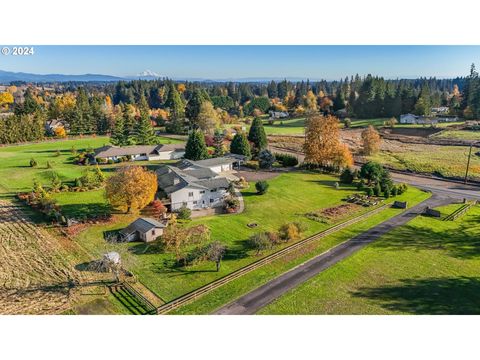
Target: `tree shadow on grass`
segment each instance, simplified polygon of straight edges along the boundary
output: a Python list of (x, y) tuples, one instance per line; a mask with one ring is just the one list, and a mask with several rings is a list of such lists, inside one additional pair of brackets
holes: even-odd
[(112, 214), (113, 210), (110, 204), (104, 203), (92, 203), (84, 204), (80, 203), (78, 204), (69, 204), (61, 205), (62, 213), (68, 217), (79, 218), (93, 218), (103, 216), (108, 216)]
[(455, 278), (431, 278), (418, 280), (412, 279), (405, 279), (401, 280), (401, 284), (374, 288), (362, 288), (352, 293), (353, 297), (367, 298), (383, 307), (384, 309), (412, 314), (428, 314), (433, 315), (460, 314), (480, 314), (480, 278), (470, 277), (457, 277)]
[(446, 251), (450, 256), (463, 259), (472, 259), (480, 256), (480, 238), (477, 232), (471, 231), (473, 226), (478, 226), (480, 220), (476, 217), (462, 222), (462, 224), (452, 229), (446, 229), (441, 226), (442, 220), (432, 219), (432, 222), (439, 222), (439, 229), (436, 230), (431, 227), (423, 227), (408, 225), (408, 224), (398, 228), (392, 233), (375, 242), (372, 246), (394, 251), (403, 250), (439, 250)]

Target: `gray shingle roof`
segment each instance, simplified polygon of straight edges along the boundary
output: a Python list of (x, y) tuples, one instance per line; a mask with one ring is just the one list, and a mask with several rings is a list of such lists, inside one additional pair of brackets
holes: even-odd
[(139, 218), (133, 222), (125, 228), (121, 230), (120, 229), (120, 234), (124, 235), (128, 235), (133, 233), (133, 232), (137, 231), (141, 233), (145, 233), (155, 228), (165, 228), (166, 226), (165, 224), (151, 218)]
[(185, 170), (172, 166), (165, 166), (157, 170), (157, 176), (159, 188), (163, 190), (168, 195), (186, 187), (191, 187), (208, 190), (216, 188), (227, 188), (229, 184), (228, 180), (224, 177), (217, 177), (217, 174), (207, 168), (198, 168)]
[(99, 148), (95, 150), (95, 156), (98, 157), (104, 158), (116, 156), (123, 156), (145, 154), (156, 154), (160, 152), (175, 151), (184, 151), (184, 144), (162, 144), (160, 145), (140, 145), (120, 147), (110, 145)]

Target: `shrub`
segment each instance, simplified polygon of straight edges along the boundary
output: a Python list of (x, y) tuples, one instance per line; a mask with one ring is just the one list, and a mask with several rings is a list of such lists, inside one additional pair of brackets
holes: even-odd
[(266, 232), (266, 234), (272, 246), (279, 244), (281, 241), (281, 239), (278, 233), (276, 232)]
[(344, 121), (345, 128), (350, 128), (351, 126), (351, 119), (349, 118), (345, 118)]
[(295, 223), (289, 223), (281, 226), (279, 230), (279, 235), (282, 240), (287, 241), (296, 240), (300, 238), (300, 233), (299, 229)]
[(179, 219), (185, 220), (189, 220), (191, 216), (191, 210), (185, 206), (182, 206), (181, 208), (177, 210), (178, 218)]
[(107, 163), (111, 165), (112, 164), (114, 164), (114, 160), (112, 159), (108, 159)]
[(269, 184), (265, 181), (258, 181), (257, 183), (256, 181), (255, 187), (259, 195), (262, 195), (266, 193), (269, 187)]
[(365, 189), (365, 183), (363, 179), (361, 180), (357, 183), (357, 190), (359, 190), (360, 191)]
[(377, 183), (374, 187), (373, 190), (375, 196), (380, 196), (381, 194), (381, 188), (380, 184)]
[(391, 193), (394, 197), (398, 195), (398, 188), (395, 184), (395, 186), (393, 186)]
[(266, 250), (271, 248), (271, 242), (267, 234), (267, 233), (262, 232), (264, 233), (257, 233), (253, 235), (249, 238), (248, 243), (251, 248), (255, 250), (257, 255), (260, 254), (261, 251)]
[(390, 188), (388, 187), (387, 186), (383, 192), (383, 194), (386, 199), (390, 198)]
[(30, 161), (30, 167), (36, 167), (37, 165), (37, 164), (36, 160), (32, 158)]
[(252, 161), (248, 161), (245, 163), (244, 164), (245, 167), (252, 169), (256, 171), (258, 171), (260, 167), (258, 161), (250, 160)]
[(374, 190), (370, 187), (368, 187), (365, 189), (366, 195), (370, 197), (374, 195)]
[(352, 184), (354, 179), (354, 172), (349, 168), (347, 168), (343, 170), (340, 176), (340, 182), (346, 184)]
[(258, 156), (259, 164), (260, 168), (265, 169), (270, 169), (275, 161), (275, 156), (267, 149), (265, 149), (260, 151)]
[(297, 165), (298, 165), (298, 160), (295, 156), (288, 154), (275, 153), (274, 155), (277, 161), (279, 161), (282, 166), (287, 167), (293, 167)]

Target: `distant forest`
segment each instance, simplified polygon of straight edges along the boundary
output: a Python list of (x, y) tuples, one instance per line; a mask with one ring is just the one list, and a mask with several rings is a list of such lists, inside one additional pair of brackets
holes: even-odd
[[(366, 119), (371, 118), (396, 117), (409, 112), (419, 115), (429, 115), (433, 107), (447, 106), (450, 114), (470, 119), (480, 118), (480, 82), (474, 64), (468, 76), (451, 79), (424, 78), (389, 80), (373, 75), (348, 77), (339, 81), (272, 81), (263, 83), (257, 82), (178, 82), (168, 79), (121, 81), (114, 83), (64, 83), (27, 85), (13, 82), (6, 92), (0, 94), (0, 107), (3, 112), (11, 111), (15, 114), (0, 121), (0, 143), (10, 143), (41, 138), (45, 135), (40, 123), (53, 119), (60, 119), (70, 134), (96, 134), (125, 133), (127, 138), (134, 139), (135, 132), (150, 132), (149, 126), (164, 126), (167, 132), (184, 133), (193, 126), (199, 127), (207, 133), (228, 123), (235, 123), (247, 118), (260, 116), (271, 111), (288, 113), (291, 117), (299, 117), (311, 113), (333, 114), (343, 117)], [(22, 97), (18, 97), (19, 89), (23, 89)]]

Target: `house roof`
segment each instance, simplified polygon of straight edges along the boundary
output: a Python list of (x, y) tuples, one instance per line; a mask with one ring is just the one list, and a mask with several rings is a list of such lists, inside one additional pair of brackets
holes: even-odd
[(182, 160), (178, 167), (183, 170), (185, 170), (192, 167), (197, 168), (209, 168), (218, 166), (231, 164), (236, 162), (240, 160), (246, 159), (240, 155), (236, 156), (233, 154), (229, 154), (222, 157), (211, 158), (202, 160), (195, 161), (187, 159)]
[(184, 150), (184, 144), (162, 144), (160, 145), (140, 145), (120, 147), (110, 145), (99, 148), (95, 150), (95, 156), (104, 158), (108, 157), (119, 156), (123, 156), (143, 154), (154, 154), (166, 151), (179, 151)]
[(166, 166), (157, 170), (157, 178), (159, 187), (168, 195), (184, 188), (189, 187), (208, 190), (223, 187), (227, 188), (229, 184), (228, 180), (224, 177), (220, 177), (214, 172), (206, 168), (196, 168), (183, 170), (177, 167), (171, 166)]
[(151, 218), (139, 218), (133, 222), (125, 228), (121, 230), (120, 229), (120, 234), (124, 235), (128, 235), (133, 233), (137, 231), (141, 233), (145, 233), (155, 228), (165, 228), (166, 226), (165, 224)]

